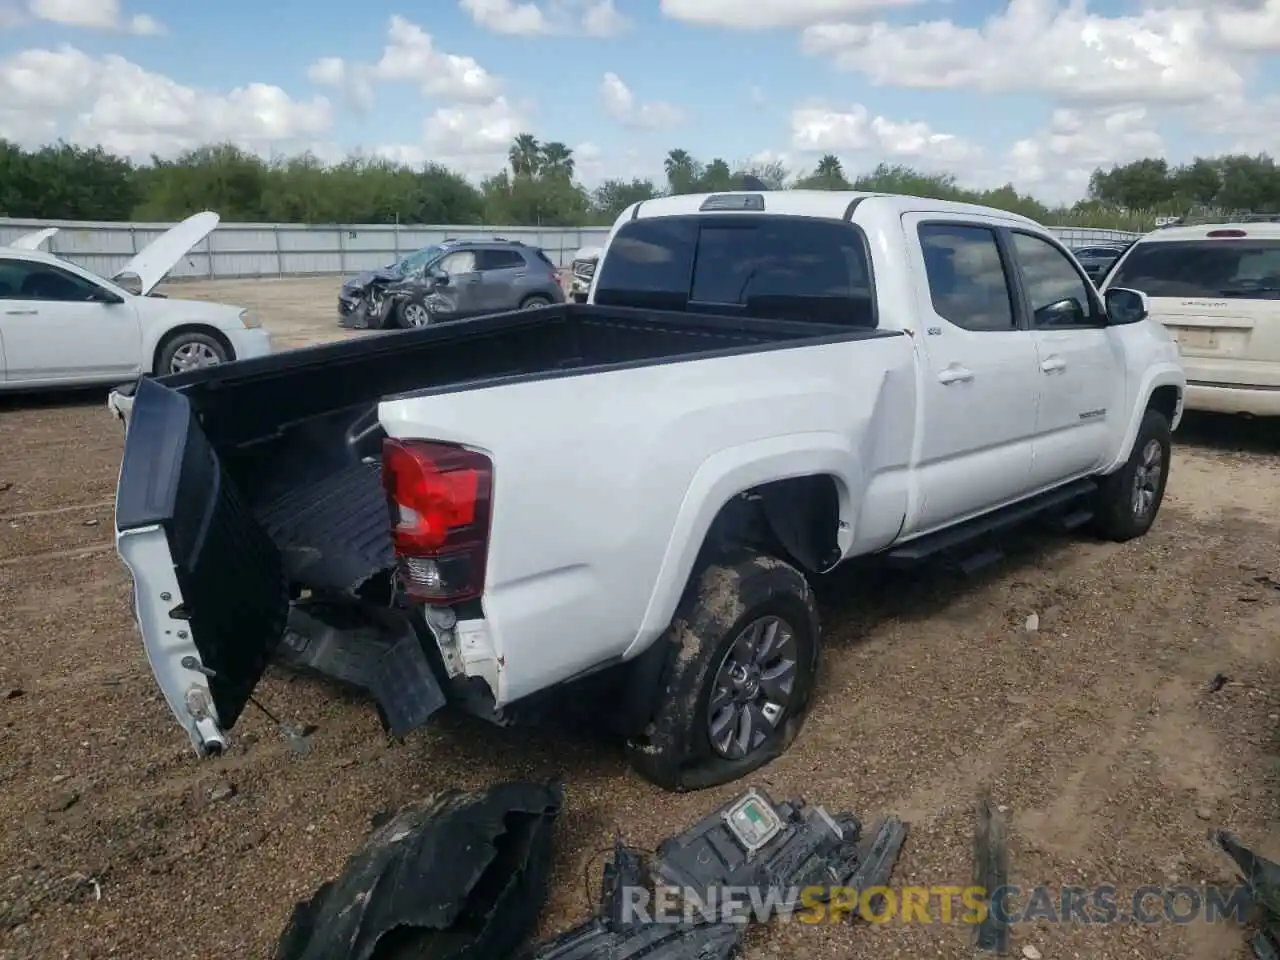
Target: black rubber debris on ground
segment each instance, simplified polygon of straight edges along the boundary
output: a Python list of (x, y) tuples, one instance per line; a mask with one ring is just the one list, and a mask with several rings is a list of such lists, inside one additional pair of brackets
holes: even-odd
[(1007, 956), (1009, 948), (1009, 931), (1004, 916), (992, 908), (989, 898), (992, 893), (1007, 885), (1009, 875), (1006, 825), (1003, 817), (985, 792), (977, 802), (976, 812), (974, 884), (985, 892), (987, 910), (984, 918), (975, 928), (975, 947), (980, 951), (994, 953), (999, 956)]
[(275, 960), (499, 960), (514, 955), (533, 930), (545, 902), (552, 858), (552, 827), (563, 806), (562, 786), (512, 782), (471, 793), (451, 790), (399, 811), (373, 832), (362, 850), (350, 858), (338, 878), (321, 886), (310, 900), (298, 904), (276, 947)]
[(1261, 914), (1261, 928), (1254, 938), (1252, 945), (1255, 956), (1260, 960), (1278, 960), (1280, 956), (1280, 865), (1258, 855), (1242, 845), (1236, 836), (1226, 830), (1216, 830), (1211, 835), (1211, 839), (1235, 861), (1244, 879), (1254, 903)]
[[(612, 861), (606, 864), (597, 916), (538, 948), (531, 960), (725, 960), (738, 955), (749, 922), (769, 919), (751, 913), (752, 904), (743, 891), (755, 891), (758, 903), (772, 903), (777, 911), (801, 908), (805, 888), (822, 887), (821, 902), (829, 899), (835, 887), (860, 889), (887, 884), (906, 833), (906, 827), (897, 817), (887, 817), (868, 833), (851, 813), (832, 815), (799, 799), (777, 805), (762, 791), (753, 789), (662, 844), (647, 865), (644, 855), (617, 843)], [(678, 911), (663, 917), (653, 915), (656, 903), (678, 903)], [(668, 888), (668, 896), (658, 897), (659, 888)]]

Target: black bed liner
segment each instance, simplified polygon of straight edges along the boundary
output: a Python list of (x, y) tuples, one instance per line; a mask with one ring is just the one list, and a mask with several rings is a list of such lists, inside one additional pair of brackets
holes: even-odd
[(817, 324), (568, 304), (368, 336), (154, 379), (144, 376), (135, 390), (116, 498), (116, 528), (121, 532), (158, 525), (165, 530), (191, 630), (205, 667), (218, 673), (212, 690), (222, 724), (232, 726), (282, 636), (293, 590), (299, 587), (351, 593), (393, 565), (388, 516), (378, 466), (383, 436), (376, 405), (387, 398), (459, 391), (512, 382), (897, 334)]

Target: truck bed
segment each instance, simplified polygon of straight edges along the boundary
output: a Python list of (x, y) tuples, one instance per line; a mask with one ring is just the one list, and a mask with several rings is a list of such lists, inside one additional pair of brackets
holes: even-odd
[(137, 383), (116, 497), (117, 533), (162, 528), (185, 609), (170, 618), (189, 622), (223, 727), (232, 726), (284, 630), (290, 601), (302, 589), (355, 597), (377, 588), (394, 562), (379, 463), (382, 437), (377, 405), (386, 400), (429, 396), (516, 383), (834, 342), (893, 336), (887, 332), (816, 324), (571, 304), (448, 323), (401, 333), (379, 334)]

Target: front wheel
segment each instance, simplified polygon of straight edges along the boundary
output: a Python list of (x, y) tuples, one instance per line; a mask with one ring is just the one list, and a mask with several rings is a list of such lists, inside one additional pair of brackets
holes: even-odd
[(669, 646), (669, 660), (660, 702), (645, 735), (628, 742), (627, 753), (634, 770), (663, 789), (680, 792), (708, 788), (739, 780), (780, 756), (794, 740), (804, 722), (818, 668), (820, 627), (814, 596), (802, 573), (787, 563), (767, 555), (750, 555), (708, 567), (682, 602), (670, 627), (658, 642)]
[(162, 376), (220, 364), (229, 361), (229, 352), (224, 344), (212, 335), (194, 331), (187, 331), (172, 335), (161, 348), (156, 366), (157, 375)]
[(1152, 525), (1161, 505), (1167, 482), (1171, 455), (1171, 427), (1168, 419), (1158, 411), (1149, 409), (1144, 414), (1128, 461), (1119, 469), (1102, 480), (1095, 511), (1094, 530), (1103, 538), (1117, 542), (1122, 542), (1144, 535)]
[(431, 321), (431, 313), (424, 304), (414, 301), (405, 301), (397, 308), (397, 319), (399, 326), (405, 329), (413, 329), (427, 326)]

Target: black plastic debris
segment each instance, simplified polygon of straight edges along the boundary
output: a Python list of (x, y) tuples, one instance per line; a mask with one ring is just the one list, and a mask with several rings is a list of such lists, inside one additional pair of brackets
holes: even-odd
[[(530, 960), (725, 960), (738, 955), (749, 921), (768, 919), (751, 913), (751, 907), (766, 903), (776, 911), (792, 911), (801, 906), (805, 889), (820, 888), (819, 901), (826, 901), (836, 887), (859, 891), (887, 884), (907, 830), (897, 817), (886, 817), (868, 832), (852, 814), (831, 815), (798, 799), (776, 805), (763, 791), (752, 789), (660, 846), (648, 864), (643, 855), (616, 843), (613, 859), (606, 864), (598, 913), (589, 921), (540, 946)], [(659, 901), (681, 904), (677, 914), (657, 918), (651, 910)], [(757, 902), (739, 896), (743, 890), (757, 892)]]
[[(1008, 885), (1009, 871), (1007, 836), (1007, 827), (998, 807), (994, 804), (989, 794), (984, 792), (976, 803), (976, 822), (974, 840), (974, 869), (973, 880), (976, 887), (986, 892), (984, 899), (992, 892)], [(977, 951), (1006, 956), (1009, 949), (1009, 928), (1000, 912), (989, 908), (989, 903), (984, 917), (974, 930), (974, 945)]]
[(627, 890), (652, 888), (642, 853), (631, 850), (618, 841), (615, 845), (613, 860), (605, 864), (597, 916), (545, 943), (536, 950), (529, 960), (631, 960), (642, 957), (646, 960), (728, 960), (735, 955), (745, 931), (744, 924), (709, 922), (696, 918), (678, 923), (652, 923), (629, 915), (626, 905)]
[(1211, 835), (1213, 841), (1235, 861), (1244, 879), (1254, 903), (1262, 915), (1262, 924), (1252, 943), (1253, 951), (1258, 960), (1280, 960), (1280, 865), (1256, 854), (1244, 846), (1234, 834), (1224, 830), (1216, 830)]
[(514, 955), (533, 929), (545, 901), (552, 857), (552, 826), (563, 806), (563, 786), (512, 782), (478, 792), (446, 791), (425, 802), (404, 808), (375, 830), (362, 850), (350, 858), (338, 879), (323, 884), (310, 899), (297, 905), (276, 947), (275, 960), (496, 960)]

